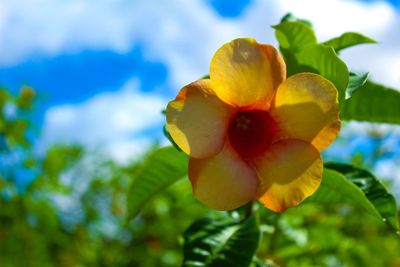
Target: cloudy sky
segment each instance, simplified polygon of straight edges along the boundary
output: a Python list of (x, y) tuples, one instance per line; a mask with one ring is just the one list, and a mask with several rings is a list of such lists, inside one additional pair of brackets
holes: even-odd
[(11, 91), (18, 91), (21, 84), (27, 84), (35, 88), (40, 94), (36, 121), (43, 127), (43, 143), (47, 144), (58, 141), (77, 142), (93, 147), (100, 147), (109, 152), (115, 158), (123, 161), (138, 153), (162, 136), (163, 117), (160, 112), (182, 86), (208, 73), (208, 66), (213, 53), (224, 43), (239, 37), (254, 37), (260, 42), (276, 44), (270, 25), (277, 24), (283, 15), (290, 12), (313, 23), (319, 40), (323, 41), (347, 31), (358, 31), (379, 41), (379, 45), (366, 45), (351, 49), (341, 54), (352, 70), (369, 71), (375, 81), (400, 89), (400, 1), (322, 0), (170, 0), (166, 1), (144, 0), (0, 0), (0, 84)]

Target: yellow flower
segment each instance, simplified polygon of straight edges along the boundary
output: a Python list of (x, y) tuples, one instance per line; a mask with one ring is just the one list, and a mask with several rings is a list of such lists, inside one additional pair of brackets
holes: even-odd
[(254, 39), (247, 38), (234, 40), (222, 46), (215, 54), (210, 65), (210, 79), (198, 80), (182, 88), (176, 98), (167, 105), (167, 128), (177, 145), (190, 156), (189, 167), (189, 177), (193, 187), (193, 195), (208, 207), (219, 210), (231, 210), (257, 198), (266, 208), (279, 212), (296, 205), (316, 191), (321, 181), (323, 165), (320, 152), (335, 139), (340, 129), (339, 111), (337, 91), (332, 83), (319, 75), (308, 73), (300, 73), (286, 79), (286, 66), (279, 52), (272, 46), (257, 43)]

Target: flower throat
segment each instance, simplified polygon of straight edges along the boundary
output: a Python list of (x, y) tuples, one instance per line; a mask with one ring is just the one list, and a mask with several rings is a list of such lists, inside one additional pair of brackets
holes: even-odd
[(235, 114), (230, 122), (228, 130), (228, 137), (231, 145), (238, 154), (241, 157), (245, 159), (251, 159), (262, 155), (271, 144), (276, 131), (276, 124), (267, 111), (261, 110), (242, 110)]

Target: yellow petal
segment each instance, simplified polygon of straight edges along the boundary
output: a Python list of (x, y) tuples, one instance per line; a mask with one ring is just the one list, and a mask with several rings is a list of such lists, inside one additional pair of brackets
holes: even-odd
[(191, 158), (189, 162), (189, 177), (192, 183), (194, 196), (201, 202), (210, 208), (218, 210), (231, 210), (239, 207), (254, 199), (255, 199), (259, 182), (255, 170), (243, 161), (235, 154), (230, 146), (226, 145), (220, 153), (213, 157), (208, 159), (195, 159)]
[(281, 135), (284, 137), (299, 139), (310, 142), (320, 151), (327, 147), (336, 137), (340, 129), (338, 94), (336, 89), (331, 82), (319, 75), (308, 73), (301, 73), (290, 77), (279, 86), (273, 103), (271, 109), (271, 114), (276, 120), (282, 132)]
[(277, 141), (271, 146), (264, 156), (255, 162), (255, 166), (261, 183), (259, 188), (260, 202), (266, 207), (277, 212), (282, 212), (287, 209), (298, 204), (307, 197), (314, 193), (320, 185), (323, 167), (322, 160), (318, 150), (310, 144), (303, 141), (291, 139)]
[(218, 153), (223, 148), (226, 133), (229, 121), (229, 116), (232, 108), (223, 102), (219, 100), (212, 90), (211, 80), (200, 80), (186, 86), (181, 90), (176, 99), (168, 103), (166, 116), (167, 120), (167, 127), (175, 143), (186, 153), (192, 157), (197, 158), (205, 158)]
[(236, 39), (222, 46), (216, 53), (211, 61), (210, 70), (210, 75), (211, 79), (215, 85), (215, 92), (222, 100), (233, 105), (240, 106), (254, 106), (268, 108), (278, 85), (286, 78), (286, 67), (284, 62), (278, 51), (273, 46), (258, 44), (254, 39), (248, 38), (245, 39)]

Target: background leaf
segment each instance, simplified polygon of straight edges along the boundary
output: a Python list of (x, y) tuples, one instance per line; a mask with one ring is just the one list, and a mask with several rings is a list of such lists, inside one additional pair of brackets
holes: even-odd
[(335, 51), (332, 47), (317, 43), (317, 39), (312, 28), (303, 22), (295, 21), (286, 21), (272, 27), (277, 31), (274, 32), (279, 43), (281, 52), (285, 60), (287, 69), (287, 75), (291, 76), (297, 73), (308, 72), (319, 74), (332, 82), (338, 90), (339, 94), (339, 102), (344, 103), (346, 91), (349, 81), (349, 72), (345, 63), (336, 55)]
[(372, 122), (385, 123), (400, 124), (400, 92), (394, 89), (368, 81), (361, 88), (354, 93), (350, 99), (347, 99), (342, 107), (340, 115), (342, 120), (352, 120)]
[[(330, 204), (335, 203), (346, 203), (356, 207), (360, 208), (372, 216), (384, 221), (393, 229), (397, 230), (399, 226), (397, 220), (397, 208), (394, 198), (375, 177), (366, 171), (348, 165), (328, 164), (324, 170), (322, 183), (316, 193), (310, 197), (308, 201)], [(343, 174), (338, 171), (343, 171)]]
[(185, 241), (184, 248), (184, 258), (182, 266), (189, 267), (212, 266), (219, 267), (223, 266), (238, 267), (245, 267), (249, 265), (257, 248), (260, 237), (259, 229), (256, 221), (254, 217), (250, 217), (241, 223), (229, 218), (218, 220), (206, 218), (199, 220), (192, 224), (184, 234)]
[(376, 41), (359, 33), (353, 32), (346, 32), (340, 36), (329, 40), (323, 43), (324, 45), (331, 46), (337, 52), (346, 48), (362, 44), (372, 43), (376, 43)]
[(369, 172), (365, 170), (355, 167), (351, 165), (335, 163), (329, 163), (325, 165), (328, 169), (332, 169), (341, 173), (349, 180), (359, 188), (360, 188), (365, 195), (367, 199), (371, 202), (388, 225), (397, 231), (399, 228), (399, 224), (397, 214), (397, 206), (396, 201), (393, 195), (389, 193), (382, 183), (373, 175)]
[(127, 199), (128, 203), (128, 218), (130, 219), (136, 216), (150, 198), (163, 189), (186, 175), (188, 162), (188, 158), (183, 152), (179, 152), (173, 147), (165, 147), (157, 150), (150, 154), (139, 168), (133, 175), (133, 182), (130, 187)]
[(354, 92), (355, 92), (360, 88), (367, 82), (369, 75), (369, 73), (367, 72), (358, 73), (354, 72), (350, 72), (349, 75), (349, 81), (348, 86), (346, 92), (346, 99), (350, 98)]
[(310, 46), (300, 51), (300, 52), (294, 55), (299, 65), (297, 67), (296, 73), (301, 72), (308, 71), (319, 74), (329, 80), (335, 85), (338, 90), (339, 94), (339, 101), (342, 102), (345, 98), (345, 92), (348, 85), (349, 79), (349, 72), (346, 65), (336, 54), (332, 48), (322, 45), (313, 45), (315, 46)]
[(294, 21), (303, 23), (309, 26), (310, 27), (312, 27), (312, 23), (308, 20), (298, 18), (291, 13), (290, 12), (288, 13), (284, 16), (282, 18), (280, 22)]
[(281, 48), (290, 50), (293, 53), (297, 52), (307, 46), (317, 44), (317, 39), (312, 29), (307, 25), (301, 22), (293, 21), (287, 21), (271, 27), (276, 30), (275, 33), (277, 39), (281, 47)]
[(364, 211), (377, 218), (380, 218), (380, 215), (373, 205), (365, 196), (361, 189), (360, 189), (345, 177), (344, 175), (337, 171), (325, 168), (324, 169), (322, 182), (316, 193), (309, 198), (310, 201), (321, 203), (346, 203), (363, 209)]

